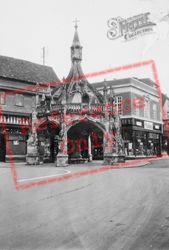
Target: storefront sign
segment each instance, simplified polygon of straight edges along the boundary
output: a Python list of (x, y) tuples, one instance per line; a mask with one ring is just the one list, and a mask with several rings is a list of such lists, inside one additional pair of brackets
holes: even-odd
[(155, 124), (154, 129), (159, 130), (160, 130), (160, 125), (156, 125)]
[(13, 145), (16, 145), (14, 146), (19, 145), (19, 141), (18, 140), (15, 140), (13, 141)]
[(153, 123), (152, 122), (144, 121), (144, 128), (146, 129), (153, 130)]
[(136, 121), (136, 126), (138, 126), (142, 127), (142, 122), (140, 121)]

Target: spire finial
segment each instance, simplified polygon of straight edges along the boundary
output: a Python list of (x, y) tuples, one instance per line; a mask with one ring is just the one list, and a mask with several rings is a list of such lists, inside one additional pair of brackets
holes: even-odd
[(73, 21), (75, 24), (74, 28), (75, 26), (75, 30), (77, 30), (78, 26), (77, 23), (81, 21), (77, 20), (77, 18)]

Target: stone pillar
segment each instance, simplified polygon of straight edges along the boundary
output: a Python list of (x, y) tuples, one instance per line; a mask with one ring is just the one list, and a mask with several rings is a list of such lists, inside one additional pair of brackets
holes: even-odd
[(123, 162), (125, 161), (125, 157), (123, 144), (122, 139), (120, 128), (121, 128), (120, 123), (119, 117), (117, 117), (113, 120), (108, 122), (110, 123), (109, 124), (106, 128), (106, 132), (104, 135), (104, 164), (112, 165), (115, 163), (119, 162)]
[(89, 134), (88, 139), (88, 161), (91, 162), (92, 160), (92, 148), (91, 137)]
[[(40, 164), (39, 150), (38, 145), (38, 141), (36, 128), (35, 123), (37, 118), (37, 114), (35, 110), (34, 110), (32, 114), (32, 130), (29, 136), (29, 138), (27, 142), (27, 151), (26, 160), (26, 164), (31, 165), (36, 165)], [(18, 120), (17, 121), (18, 123)]]
[(124, 147), (121, 131), (121, 123), (120, 118), (118, 115), (115, 117), (114, 124), (114, 141), (113, 139), (115, 149), (113, 153), (114, 162), (116, 163), (117, 162), (124, 162), (125, 160), (125, 156)]
[(112, 157), (113, 145), (113, 141), (112, 134), (108, 132), (107, 132), (105, 133), (104, 134), (103, 142), (104, 144), (104, 164), (112, 164)]
[(58, 144), (59, 150), (59, 151), (56, 157), (56, 162), (55, 160), (56, 167), (64, 167), (68, 165), (68, 152), (67, 145), (68, 147), (67, 142), (67, 133), (66, 133), (63, 138), (60, 139)]

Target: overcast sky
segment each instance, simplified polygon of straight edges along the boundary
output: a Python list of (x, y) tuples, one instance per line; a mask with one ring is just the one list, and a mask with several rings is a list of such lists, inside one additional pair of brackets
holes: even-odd
[[(0, 43), (0, 54), (17, 58), (23, 59), (42, 64), (42, 47), (46, 46), (46, 65), (52, 66), (60, 79), (67, 76), (69, 72), (71, 63), (70, 58), (70, 48), (74, 33), (74, 24), (72, 21), (76, 18), (80, 20), (78, 30), (81, 43), (83, 47), (83, 60), (82, 65), (84, 73), (93, 72), (128, 64), (151, 59), (155, 60), (157, 67), (161, 86), (163, 91), (169, 95), (169, 20), (161, 22), (159, 21), (161, 17), (169, 13), (169, 0), (74, 0), (0, 0), (1, 11), (0, 18), (0, 32), (1, 36)], [(146, 12), (151, 12), (150, 19), (157, 23), (153, 34), (146, 35), (127, 42), (122, 38), (115, 40), (108, 39), (107, 34), (108, 27), (107, 24), (108, 19), (119, 16), (123, 18), (131, 17)], [(121, 78), (130, 76), (139, 77), (152, 77), (151, 71), (147, 68), (135, 70), (102, 76), (96, 79), (89, 79), (90, 82), (106, 79)]]

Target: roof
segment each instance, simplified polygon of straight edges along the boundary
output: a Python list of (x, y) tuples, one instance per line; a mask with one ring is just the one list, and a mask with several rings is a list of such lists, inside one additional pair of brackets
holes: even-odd
[(125, 78), (123, 79), (118, 79), (108, 80), (100, 82), (92, 83), (92, 85), (96, 88), (101, 88), (105, 86), (106, 83), (106, 86), (110, 86), (118, 84), (126, 84), (131, 83), (131, 78)]
[(78, 34), (77, 29), (75, 29), (74, 38), (73, 37), (72, 47), (81, 47), (81, 46)]
[(12, 58), (13, 57), (0, 56), (0, 77), (9, 79), (29, 82), (34, 83), (45, 83), (55, 81), (59, 81), (58, 77), (57, 76), (52, 67), (42, 65), (34, 63), (24, 60)]
[[(57, 96), (57, 98), (61, 100), (62, 97), (66, 95), (67, 100), (72, 99), (71, 94), (77, 90), (83, 92), (84, 90), (84, 86), (86, 86), (93, 92), (100, 102), (103, 102), (103, 100), (102, 96), (98, 90), (93, 86), (89, 83), (84, 74), (81, 65), (81, 57), (80, 55), (80, 59), (75, 56), (72, 60), (72, 63), (71, 68), (67, 77), (63, 80), (63, 84), (61, 83), (59, 84), (53, 89), (52, 94), (53, 96)], [(75, 31), (73, 41), (71, 48), (77, 47), (78, 49), (78, 53), (81, 53), (82, 45), (81, 47), (80, 42), (77, 30), (77, 25), (75, 25)]]
[(168, 99), (169, 101), (169, 96), (168, 98), (167, 94), (163, 94), (162, 92), (162, 103), (163, 107), (165, 103)]
[(142, 79), (137, 79), (142, 82), (143, 82), (148, 85), (154, 87), (155, 85), (155, 84), (151, 79), (147, 78), (140, 78)]
[(108, 80), (100, 82), (92, 83), (93, 86), (97, 88), (101, 88), (105, 86), (106, 83), (106, 86), (111, 86), (121, 84), (129, 84), (136, 80), (137, 81), (142, 82), (149, 86), (153, 87), (155, 86), (154, 82), (150, 79), (148, 78), (144, 78), (140, 79), (135, 77), (131, 78), (127, 78), (119, 79)]

